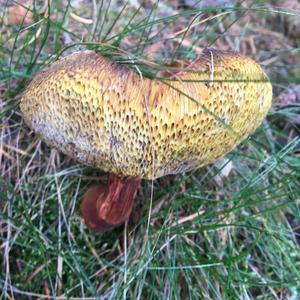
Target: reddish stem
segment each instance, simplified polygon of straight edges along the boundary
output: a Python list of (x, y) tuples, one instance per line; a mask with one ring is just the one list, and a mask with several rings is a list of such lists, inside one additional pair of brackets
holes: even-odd
[(81, 207), (81, 212), (86, 224), (92, 229), (100, 232), (104, 232), (110, 230), (114, 227), (128, 220), (131, 213), (138, 188), (140, 184), (140, 179), (136, 178), (122, 178), (110, 172), (109, 176), (107, 188), (101, 186), (97, 186), (90, 189), (85, 193)]

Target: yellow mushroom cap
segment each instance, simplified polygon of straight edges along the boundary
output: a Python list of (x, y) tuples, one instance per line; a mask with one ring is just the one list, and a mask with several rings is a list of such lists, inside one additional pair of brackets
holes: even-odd
[(262, 68), (254, 60), (236, 53), (207, 49), (184, 70), (175, 75), (175, 80), (162, 81), (145, 78), (125, 66), (118, 65), (91, 51), (76, 52), (53, 63), (38, 73), (23, 94), (21, 102), (21, 110), (27, 124), (39, 134), (47, 144), (84, 163), (123, 176), (151, 179), (186, 171), (208, 164), (230, 151), (243, 139), (253, 132), (261, 123), (271, 105), (272, 97), (272, 86)]

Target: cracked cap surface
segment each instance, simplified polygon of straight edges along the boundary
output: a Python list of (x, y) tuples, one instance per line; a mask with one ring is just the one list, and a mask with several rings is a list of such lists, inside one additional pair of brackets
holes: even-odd
[(259, 65), (250, 58), (231, 52), (206, 49), (198, 58), (183, 70), (174, 75), (176, 80), (167, 80), (163, 82), (142, 77), (127, 67), (116, 64), (91, 51), (76, 52), (53, 63), (38, 73), (24, 92), (21, 101), (21, 110), (26, 123), (39, 134), (46, 143), (58, 149), (71, 157), (84, 163), (119, 175), (149, 179), (156, 178), (169, 174), (174, 174), (197, 168), (210, 163), (231, 150), (243, 139), (253, 132), (261, 123), (271, 105), (272, 97), (272, 88), (267, 76)]

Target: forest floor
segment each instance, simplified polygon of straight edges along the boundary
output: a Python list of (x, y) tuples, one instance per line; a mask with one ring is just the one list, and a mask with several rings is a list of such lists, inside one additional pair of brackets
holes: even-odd
[[(298, 0), (250, 1), (203, 0), (159, 1), (98, 1), (94, 0), (56, 1), (0, 1), (0, 239), (1, 261), (0, 287), (2, 299), (169, 299), (284, 299), (295, 300), (300, 298), (300, 35), (300, 4)], [(20, 112), (19, 104), (22, 93), (37, 71), (60, 56), (82, 49), (97, 50), (110, 59), (127, 64), (146, 76), (154, 78), (170, 58), (193, 60), (206, 47), (237, 51), (256, 60), (268, 74), (273, 87), (273, 105), (265, 120), (255, 133), (225, 157), (206, 167), (180, 175), (164, 177), (154, 181), (143, 181), (129, 222), (108, 233), (101, 234), (93, 232), (84, 225), (79, 210), (81, 198), (90, 185), (106, 181), (106, 175), (103, 171), (87, 167), (50, 148), (32, 131), (25, 125)]]

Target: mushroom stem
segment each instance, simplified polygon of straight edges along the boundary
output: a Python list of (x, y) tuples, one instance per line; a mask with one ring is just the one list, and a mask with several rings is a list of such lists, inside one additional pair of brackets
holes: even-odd
[(86, 192), (81, 207), (81, 212), (86, 224), (92, 229), (101, 232), (105, 232), (122, 223), (128, 219), (131, 213), (138, 188), (140, 184), (140, 179), (136, 178), (122, 178), (110, 172), (109, 176), (107, 188), (100, 186), (93, 187)]

